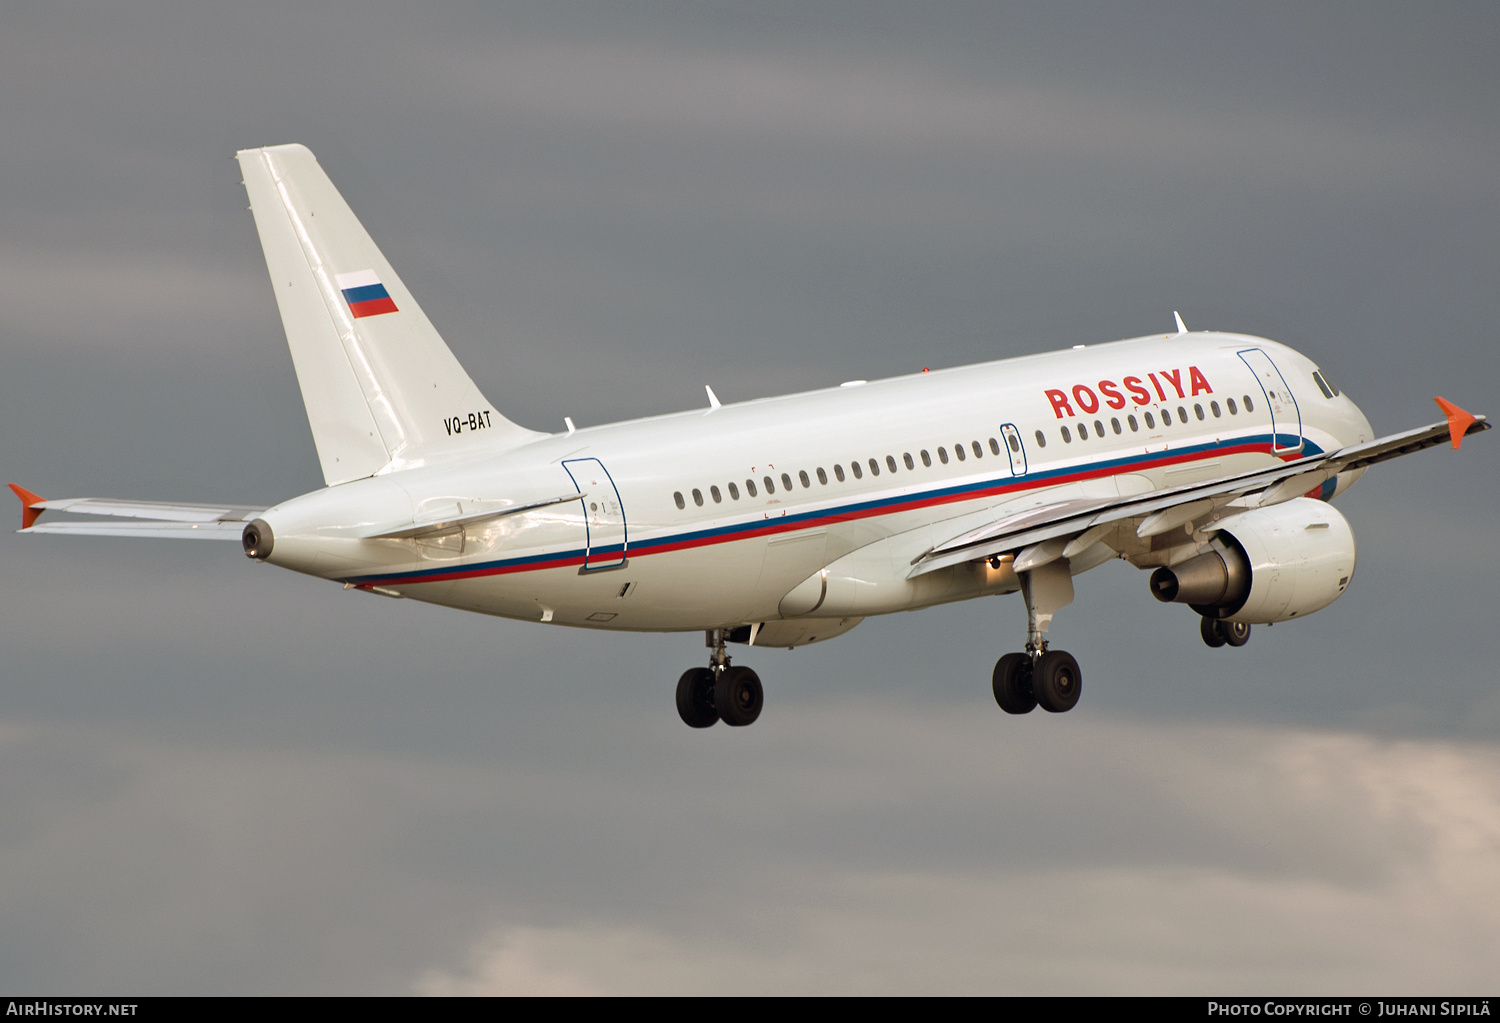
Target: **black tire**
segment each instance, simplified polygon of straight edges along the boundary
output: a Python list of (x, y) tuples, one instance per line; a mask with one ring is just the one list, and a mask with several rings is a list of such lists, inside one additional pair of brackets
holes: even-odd
[(1009, 714), (1025, 714), (1036, 708), (1038, 702), (1032, 686), (1032, 661), (1029, 655), (1024, 653), (1007, 653), (996, 662), (992, 677), (992, 687), (995, 700), (1001, 709)]
[(1223, 627), (1223, 623), (1216, 619), (1205, 617), (1200, 619), (1200, 633), (1205, 644), (1212, 648), (1216, 648), (1224, 646), (1227, 640)]
[(1043, 654), (1035, 664), (1032, 683), (1038, 704), (1045, 710), (1055, 713), (1070, 711), (1078, 701), (1080, 693), (1081, 674), (1077, 661), (1068, 653), (1058, 650), (1052, 650)]
[(720, 718), (727, 725), (738, 727), (746, 726), (758, 719), (763, 703), (763, 691), (759, 678), (753, 670), (743, 666), (731, 666), (720, 673), (715, 688), (714, 700)]
[(676, 702), (679, 715), (687, 726), (699, 729), (710, 727), (719, 721), (720, 717), (715, 707), (715, 677), (713, 672), (705, 667), (691, 668), (680, 677), (676, 692)]
[(1246, 644), (1250, 636), (1251, 626), (1247, 623), (1224, 621), (1219, 623), (1228, 645), (1232, 647), (1240, 647)]

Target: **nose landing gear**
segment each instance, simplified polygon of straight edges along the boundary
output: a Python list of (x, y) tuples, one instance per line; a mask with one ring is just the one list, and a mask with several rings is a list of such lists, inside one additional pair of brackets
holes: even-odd
[(684, 723), (693, 728), (707, 728), (721, 720), (727, 725), (738, 727), (749, 725), (757, 719), (763, 706), (763, 690), (757, 674), (746, 666), (732, 666), (724, 648), (724, 629), (709, 630), (706, 639), (713, 651), (709, 667), (691, 668), (679, 678), (676, 693), (677, 710)]

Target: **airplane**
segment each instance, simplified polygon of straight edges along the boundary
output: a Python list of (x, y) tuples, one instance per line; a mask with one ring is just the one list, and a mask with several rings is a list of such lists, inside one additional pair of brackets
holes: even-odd
[[(1189, 606), (1209, 647), (1244, 646), (1254, 625), (1300, 619), (1334, 602), (1354, 577), (1356, 546), (1348, 521), (1330, 504), (1374, 464), (1488, 429), (1490, 422), (1438, 397), (1445, 421), (1377, 438), (1363, 412), (1302, 353), (1262, 337), (1187, 329), (1179, 314), (1168, 333), (729, 404), (706, 386), (707, 408), (593, 427), (539, 433), (506, 419), (475, 386), (307, 147), (290, 145), (243, 150), (237, 154), (327, 487), (265, 508), (82, 498), (47, 500), (15, 483), (25, 533), (239, 540), (247, 557), (386, 597), (409, 598), (490, 615), (598, 630), (704, 632), (709, 663), (686, 670), (675, 688), (678, 714), (691, 728), (754, 723), (764, 704), (759, 675), (727, 654), (727, 645), (791, 648), (842, 636), (868, 617), (1018, 591), (1028, 611), (1025, 649), (1000, 656), (991, 677), (992, 695), (1005, 713), (1067, 712), (1079, 701), (1082, 675), (1076, 659), (1047, 640), (1053, 617), (1074, 599), (1074, 577), (1115, 558), (1147, 570), (1155, 599)], [(51, 511), (93, 516), (79, 521), (38, 520)]]

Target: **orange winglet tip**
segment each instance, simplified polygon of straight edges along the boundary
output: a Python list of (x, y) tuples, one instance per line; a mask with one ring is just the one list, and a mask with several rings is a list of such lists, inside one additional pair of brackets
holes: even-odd
[(44, 509), (39, 507), (32, 507), (44, 503), (44, 498), (16, 484), (12, 483), (7, 485), (21, 501), (23, 505), (23, 529), (28, 529), (33, 525)]
[(1460, 448), (1461, 440), (1471, 425), (1476, 421), (1476, 417), (1465, 410), (1441, 397), (1435, 397), (1434, 399), (1448, 419), (1452, 447), (1456, 450)]

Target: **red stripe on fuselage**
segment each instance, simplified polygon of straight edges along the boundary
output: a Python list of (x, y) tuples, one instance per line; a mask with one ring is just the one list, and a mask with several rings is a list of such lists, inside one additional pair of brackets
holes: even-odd
[[(739, 541), (924, 508), (983, 499), (1009, 492), (1016, 493), (1115, 475), (1125, 475), (1149, 469), (1242, 453), (1274, 453), (1268, 443), (1229, 446), (1212, 451), (1177, 454), (1163, 453), (1162, 457), (1129, 465), (1087, 470), (1035, 480), (1020, 477), (979, 490), (917, 498), (868, 508), (838, 512), (810, 519), (800, 518), (789, 522), (779, 517), (766, 521), (764, 525), (735, 531), (663, 542), (645, 542), (628, 550), (627, 556), (640, 557)], [(586, 559), (577, 555), (550, 560), (481, 567), (419, 578), (362, 579), (355, 585), (401, 585), (458, 580), (582, 565)], [(1302, 457), (1299, 452), (1276, 455), (1286, 462)]]

